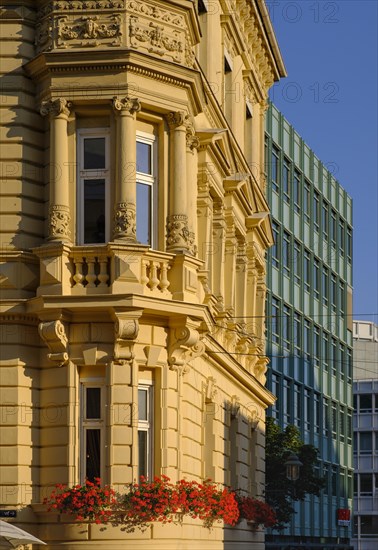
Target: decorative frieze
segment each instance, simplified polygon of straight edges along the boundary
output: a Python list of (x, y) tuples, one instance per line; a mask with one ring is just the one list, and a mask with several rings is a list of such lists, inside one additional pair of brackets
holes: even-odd
[(126, 47), (151, 54), (178, 63), (192, 67), (195, 61), (192, 43), (185, 16), (176, 10), (161, 9), (152, 2), (133, 0), (127, 1), (123, 0), (115, 1), (98, 0), (94, 1), (51, 2), (39, 10), (37, 17), (38, 22), (36, 30), (35, 43), (37, 53), (56, 49), (101, 47), (108, 48)]

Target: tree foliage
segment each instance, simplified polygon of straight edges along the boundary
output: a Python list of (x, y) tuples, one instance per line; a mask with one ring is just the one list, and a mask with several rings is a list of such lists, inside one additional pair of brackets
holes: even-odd
[[(294, 511), (293, 502), (304, 500), (307, 494), (318, 495), (325, 484), (325, 478), (317, 476), (316, 467), (319, 463), (318, 450), (312, 445), (305, 445), (301, 439), (299, 430), (295, 426), (289, 425), (283, 430), (275, 423), (274, 419), (268, 417), (266, 424), (266, 501), (275, 511), (277, 518), (277, 523), (274, 529), (283, 529), (290, 520)], [(285, 462), (291, 453), (296, 454), (302, 463), (299, 479), (295, 481), (287, 480)]]

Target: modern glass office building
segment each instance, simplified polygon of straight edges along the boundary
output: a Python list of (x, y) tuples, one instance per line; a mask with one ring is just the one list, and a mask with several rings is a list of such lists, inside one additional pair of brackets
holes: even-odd
[(378, 326), (372, 322), (364, 321), (354, 321), (353, 325), (354, 349), (353, 368), (354, 404), (354, 465), (355, 469), (354, 478), (354, 525), (353, 542), (355, 550), (376, 550), (378, 546), (378, 366), (377, 362), (378, 352)]
[(267, 354), (270, 358), (268, 373), (268, 386), (278, 399), (270, 412), (282, 428), (291, 423), (298, 427), (304, 442), (318, 447), (320, 455), (320, 474), (326, 476), (326, 486), (320, 497), (309, 496), (306, 501), (296, 505), (296, 513), (290, 526), (283, 532), (272, 531), (267, 537), (267, 548), (271, 550), (306, 548), (333, 550), (350, 549), (351, 525), (345, 525), (352, 503), (353, 464), (352, 459), (352, 268), (352, 200), (338, 182), (331, 171), (321, 162), (274, 105), (270, 105), (266, 117), (265, 153), (268, 202), (271, 208), (275, 245), (269, 251), (267, 273), (268, 298), (267, 305)]

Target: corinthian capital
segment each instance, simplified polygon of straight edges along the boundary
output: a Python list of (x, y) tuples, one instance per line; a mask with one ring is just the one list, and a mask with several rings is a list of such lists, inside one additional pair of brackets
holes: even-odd
[(42, 102), (40, 109), (40, 114), (43, 116), (51, 115), (56, 117), (63, 114), (67, 117), (70, 113), (70, 109), (73, 103), (63, 98), (58, 98), (54, 100), (49, 100)]
[(170, 128), (172, 130), (180, 126), (186, 126), (186, 124), (188, 120), (188, 115), (183, 111), (178, 111), (174, 112), (171, 112), (167, 114), (167, 121)]
[(132, 115), (137, 112), (141, 111), (141, 104), (140, 100), (136, 98), (132, 98), (127, 96), (123, 98), (119, 98), (115, 96), (113, 99), (113, 107), (116, 112), (127, 111)]

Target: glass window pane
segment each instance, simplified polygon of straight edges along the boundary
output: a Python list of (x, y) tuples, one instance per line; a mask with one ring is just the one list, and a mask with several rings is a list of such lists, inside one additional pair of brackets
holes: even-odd
[(360, 493), (367, 494), (372, 494), (373, 489), (372, 478), (372, 474), (360, 474)]
[(87, 387), (86, 390), (86, 419), (101, 419), (101, 388), (97, 387)]
[(359, 398), (360, 402), (360, 412), (371, 412), (372, 410), (372, 395), (370, 394), (360, 394)]
[(371, 452), (372, 450), (372, 433), (370, 432), (361, 432), (359, 433), (360, 439), (360, 452)]
[(84, 138), (84, 169), (105, 169), (105, 138)]
[(137, 199), (136, 212), (137, 224), (136, 233), (137, 239), (140, 243), (145, 244), (151, 244), (151, 192), (152, 190), (150, 185), (144, 184), (137, 182)]
[(151, 151), (152, 149), (150, 144), (145, 143), (137, 141), (137, 172), (148, 174), (152, 174)]
[(138, 462), (139, 468), (139, 477), (143, 476), (147, 477), (148, 473), (147, 465), (148, 467), (147, 455), (148, 447), (147, 443), (148, 439), (148, 432), (140, 430), (138, 432), (138, 446), (139, 458)]
[(148, 391), (144, 389), (139, 389), (138, 392), (138, 415), (139, 420), (147, 421), (148, 419)]
[(100, 442), (101, 438), (99, 429), (86, 429), (86, 478), (91, 481), (94, 481), (94, 478), (101, 477), (100, 458)]
[(84, 179), (84, 243), (101, 243), (105, 242), (105, 179)]

